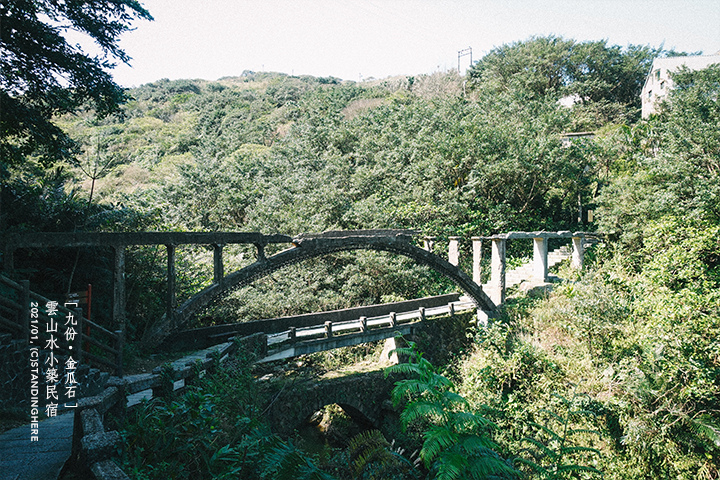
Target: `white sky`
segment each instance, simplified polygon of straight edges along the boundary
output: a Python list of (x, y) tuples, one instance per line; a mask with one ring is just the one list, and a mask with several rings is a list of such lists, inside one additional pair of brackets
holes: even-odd
[[(123, 86), (136, 86), (163, 78), (215, 80), (224, 76), (238, 76), (245, 70), (282, 72), (298, 75), (331, 76), (352, 80), (402, 75), (416, 75), (457, 68), (459, 50), (472, 47), (474, 61), (496, 46), (526, 39), (533, 35), (555, 35), (580, 41), (606, 39), (612, 46), (634, 44), (713, 54), (720, 50), (720, 0), (336, 0), (140, 0), (155, 18), (153, 22), (135, 21), (136, 30), (122, 36), (121, 46), (132, 58), (131, 67), (120, 65), (112, 71), (116, 81)], [(463, 72), (470, 61), (466, 55), (461, 62)]]

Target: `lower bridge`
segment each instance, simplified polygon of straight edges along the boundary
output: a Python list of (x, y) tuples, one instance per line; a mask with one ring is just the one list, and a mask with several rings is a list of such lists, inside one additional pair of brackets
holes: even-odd
[(388, 304), (367, 306), (326, 312), (185, 330), (168, 338), (162, 346), (164, 350), (182, 351), (209, 347), (216, 344), (251, 335), (262, 335), (264, 347), (258, 363), (262, 363), (285, 359), (307, 354), (387, 339), (400, 335), (407, 336), (421, 331), (427, 327), (427, 320), (443, 316), (452, 317), (456, 314), (473, 311), (476, 307), (472, 300), (455, 293)]
[(390, 394), (397, 379), (391, 376), (387, 378), (382, 370), (377, 370), (332, 378), (315, 379), (290, 383), (269, 383), (264, 386), (265, 393), (271, 398), (265, 414), (274, 431), (283, 435), (289, 435), (308, 421), (312, 415), (328, 405), (338, 404), (355, 423), (367, 428), (380, 428), (386, 415), (394, 413), (390, 399)]

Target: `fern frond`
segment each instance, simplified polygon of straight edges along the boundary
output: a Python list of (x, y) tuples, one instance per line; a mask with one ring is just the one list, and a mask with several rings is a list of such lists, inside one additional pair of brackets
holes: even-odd
[(431, 390), (427, 383), (421, 380), (411, 379), (413, 380), (405, 380), (396, 382), (395, 387), (391, 393), (391, 399), (395, 406), (399, 405), (403, 400), (408, 399), (408, 400), (431, 391)]
[(540, 412), (542, 412), (551, 417), (559, 423), (561, 423), (561, 424), (565, 422), (565, 418), (562, 417), (553, 411), (546, 409), (540, 409)]
[(458, 432), (462, 429), (474, 430), (475, 429), (485, 427), (495, 428), (495, 424), (481, 415), (471, 412), (461, 411), (459, 412), (455, 412), (450, 415), (450, 423)]
[(557, 473), (574, 471), (581, 472), (585, 472), (597, 474), (601, 476), (603, 475), (601, 471), (593, 467), (588, 466), (576, 465), (561, 465), (556, 470)]
[(460, 448), (470, 454), (477, 454), (486, 455), (491, 454), (488, 452), (493, 452), (497, 445), (488, 437), (469, 434), (471, 435), (459, 435), (459, 443)]
[(530, 460), (522, 458), (516, 458), (515, 461), (531, 468), (531, 469), (545, 477), (550, 477), (551, 475), (550, 471), (544, 467)]
[(544, 425), (540, 424), (539, 424), (535, 426), (540, 430), (545, 433), (551, 438), (559, 442), (563, 441), (562, 440), (562, 437), (550, 428)]
[(444, 427), (430, 427), (424, 434), (425, 441), (424, 442), (420, 454), (421, 458), (428, 464), (437, 457), (444, 451), (456, 444), (457, 440), (457, 434)]
[(519, 472), (502, 459), (501, 457), (492, 451), (491, 454), (479, 456), (473, 456), (468, 459), (468, 473), (470, 473), (470, 478), (479, 480), (494, 479), (514, 479), (519, 478)]
[(424, 376), (425, 372), (421, 370), (420, 366), (416, 364), (406, 363), (400, 363), (388, 366), (385, 370), (385, 375), (386, 377), (392, 374), (400, 374), (411, 375)]
[(439, 418), (444, 418), (445, 412), (441, 405), (434, 402), (417, 401), (408, 404), (400, 415), (401, 422), (404, 427), (406, 427), (414, 421), (419, 419), (424, 418), (431, 422)]
[(377, 430), (367, 430), (369, 431), (362, 432), (353, 437), (350, 441), (347, 449), (351, 461), (353, 461), (368, 451), (372, 451), (378, 449), (384, 449), (390, 446), (390, 445), (381, 432)]
[(708, 415), (703, 415), (690, 420), (690, 427), (697, 435), (702, 436), (714, 443), (718, 447), (720, 447), (720, 426)]
[(589, 429), (568, 429), (566, 434), (568, 437), (577, 434), (590, 434), (594, 435), (601, 436), (601, 432), (597, 430)]
[(575, 453), (583, 452), (590, 453), (594, 453), (600, 457), (602, 457), (601, 452), (597, 449), (591, 447), (573, 446), (568, 447), (564, 447), (560, 449), (560, 454)]
[(589, 410), (579, 409), (581, 410), (576, 410), (569, 412), (571, 416), (582, 417), (582, 416), (586, 417), (597, 418), (597, 413)]
[(554, 451), (542, 443), (533, 438), (527, 437), (521, 440), (532, 444), (540, 453), (546, 457), (549, 457), (552, 461), (556, 461), (559, 457), (558, 453)]
[(560, 400), (566, 408), (570, 409), (572, 405), (572, 401), (567, 399), (566, 397), (557, 393), (551, 393), (551, 396)]
[(441, 457), (435, 465), (437, 472), (435, 478), (438, 480), (452, 480), (463, 479), (463, 475), (467, 468), (467, 459), (458, 454), (448, 453)]
[(468, 401), (462, 396), (454, 392), (450, 391), (445, 391), (442, 395), (442, 399), (450, 405), (457, 405), (465, 407), (469, 405)]

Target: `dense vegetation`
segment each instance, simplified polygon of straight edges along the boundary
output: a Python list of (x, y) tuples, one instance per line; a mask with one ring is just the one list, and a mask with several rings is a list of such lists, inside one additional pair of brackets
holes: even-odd
[[(584, 272), (558, 288), (548, 300), (511, 300), (493, 327), (475, 333), (475, 351), (443, 372), (424, 370), (441, 390), (428, 393), (448, 407), (445, 416), (427, 418), (427, 433), (451, 432), (444, 449), (428, 449), (423, 457), (425, 473), (468, 471), (474, 458), (461, 441), (501, 454), (496, 474), (511, 475), (509, 464), (531, 478), (595, 478), (596, 470), (613, 479), (720, 479), (720, 118), (720, 66), (675, 74), (675, 87), (660, 114), (639, 120), (639, 93), (653, 57), (668, 54), (645, 47), (619, 47), (547, 37), (498, 47), (473, 66), (466, 77), (445, 73), (363, 83), (255, 72), (216, 81), (160, 81), (132, 90), (122, 117), (97, 118), (92, 110), (55, 120), (84, 150), (73, 160), (46, 171), (35, 156), (11, 167), (2, 189), (2, 223), (12, 230), (228, 230), (290, 233), (354, 228), (414, 228), (439, 237), (439, 249), (448, 235), (483, 235), (510, 230), (595, 229), (607, 235)], [(286, 270), (240, 291), (217, 308), (211, 322), (340, 307), (438, 293), (454, 288), (429, 271), (388, 255), (365, 253), (335, 255)], [(128, 254), (129, 337), (136, 341), (163, 311), (163, 252), (140, 247)], [(72, 266), (38, 252), (16, 260), (32, 267), (33, 284), (55, 296), (63, 291), (71, 270), (78, 286), (91, 281), (101, 293), (109, 277), (107, 252), (82, 252)], [(186, 297), (210, 279), (212, 253), (201, 249), (179, 251), (181, 295)], [(280, 440), (246, 447), (247, 454), (295, 452)], [(229, 269), (253, 262), (252, 250), (239, 248), (229, 254)], [(185, 401), (200, 405), (198, 422), (219, 428), (204, 416), (210, 398), (197, 395)], [(563, 133), (592, 130), (596, 137), (562, 146)], [(227, 467), (238, 452), (223, 451), (212, 461)], [(279, 476), (278, 466), (257, 464), (258, 475)], [(354, 478), (384, 478), (371, 467), (357, 471)], [(396, 478), (413, 478), (397, 464)], [(185, 408), (168, 404), (157, 415)], [(323, 478), (310, 464), (307, 478)], [(586, 209), (594, 209), (594, 223), (587, 222)], [(575, 102), (568, 107), (557, 101), (569, 97)]]

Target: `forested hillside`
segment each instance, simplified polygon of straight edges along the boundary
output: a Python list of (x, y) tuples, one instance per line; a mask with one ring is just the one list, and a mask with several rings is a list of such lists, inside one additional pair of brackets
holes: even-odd
[[(411, 228), (439, 238), (438, 250), (449, 235), (486, 235), (514, 230), (592, 230), (605, 234), (606, 242), (595, 249), (586, 271), (557, 288), (549, 299), (511, 301), (493, 327), (476, 333), (476, 350), (447, 371), (473, 409), (497, 425), (490, 431), (503, 457), (533, 459), (526, 471), (561, 464), (593, 467), (613, 479), (719, 479), (720, 471), (720, 66), (677, 73), (669, 100), (658, 115), (640, 121), (640, 91), (654, 56), (674, 54), (650, 48), (542, 37), (494, 48), (463, 76), (450, 72), (363, 82), (250, 72), (212, 82), (201, 80), (160, 81), (131, 90), (122, 114), (98, 120), (93, 111), (59, 117), (56, 121), (79, 145), (77, 157), (48, 168), (33, 159), (8, 167), (2, 191), (2, 226), (8, 231), (138, 230), (251, 231), (292, 234), (338, 229)], [(389, 255), (364, 252), (335, 255), (291, 268), (235, 293), (204, 322), (245, 319), (352, 306), (440, 293), (455, 288), (430, 271)], [(163, 251), (138, 247), (128, 255), (129, 338), (136, 342), (164, 311)], [(84, 251), (70, 263), (50, 255), (22, 257), (35, 286), (55, 295), (89, 282), (108, 292), (110, 262), (106, 253)], [(212, 279), (212, 251), (188, 248), (178, 253), (180, 302)], [(252, 249), (229, 249), (227, 270), (253, 262)], [(592, 469), (579, 468), (532, 478), (597, 478)], [(569, 450), (563, 459), (553, 455), (562, 439), (585, 449)], [(550, 395), (557, 392), (586, 413), (571, 416), (560, 398)], [(563, 143), (565, 133), (594, 132), (594, 136)], [(570, 440), (568, 426), (587, 429)], [(527, 447), (539, 448), (533, 458)]]

